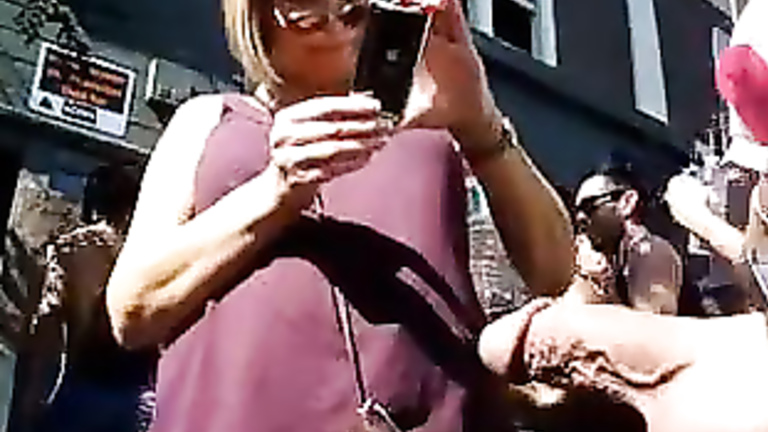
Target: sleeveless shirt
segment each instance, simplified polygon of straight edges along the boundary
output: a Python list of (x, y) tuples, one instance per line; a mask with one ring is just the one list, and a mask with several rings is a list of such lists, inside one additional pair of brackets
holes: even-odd
[[(157, 416), (153, 432), (310, 432), (346, 432), (360, 422), (355, 410), (359, 404), (353, 370), (334, 304), (332, 287), (337, 287), (348, 301), (365, 390), (387, 406), (400, 429), (428, 432), (490, 430), (486, 397), (489, 378), (476, 353), (476, 338), (485, 321), (468, 275), (467, 233), (461, 163), (446, 131), (415, 130), (398, 133), (363, 169), (336, 179), (321, 187), (325, 215), (318, 220), (304, 216), (256, 259), (243, 277), (210, 304), (166, 349), (159, 362)], [(209, 137), (197, 170), (194, 199), (196, 213), (204, 211), (227, 193), (260, 173), (268, 165), (271, 115), (234, 95), (227, 95), (221, 119)]]

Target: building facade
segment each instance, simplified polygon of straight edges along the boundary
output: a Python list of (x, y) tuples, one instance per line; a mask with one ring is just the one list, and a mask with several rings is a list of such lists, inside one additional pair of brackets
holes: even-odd
[[(668, 2), (649, 0), (591, 0), (585, 3), (550, 0), (468, 0), (467, 8), (476, 32), (476, 41), (485, 60), (492, 86), (503, 110), (514, 119), (529, 150), (551, 179), (566, 185), (574, 185), (596, 157), (612, 152), (619, 152), (658, 173), (673, 166), (688, 152), (697, 133), (706, 127), (718, 103), (713, 81), (714, 52), (725, 44), (732, 25), (730, 15), (714, 2), (699, 0)], [(510, 34), (509, 26), (514, 23), (522, 28)]]
[[(609, 162), (630, 163), (643, 179), (654, 200), (653, 228), (672, 240), (682, 253), (686, 251), (687, 234), (670, 220), (658, 198), (667, 178), (687, 164), (691, 151), (718, 122), (716, 114), (722, 107), (714, 88), (714, 66), (718, 52), (727, 45), (733, 19), (743, 7), (744, 1), (708, 0), (663, 1), (659, 0), (467, 0), (465, 6), (498, 103), (518, 128), (524, 146), (546, 175), (562, 191), (572, 190), (587, 172)], [(483, 299), (507, 301), (516, 306), (525, 300), (525, 290), (508, 285), (517, 278), (507, 265), (503, 250), (497, 242), (496, 252), (490, 256), (487, 248), (480, 246), (492, 243), (495, 236), (486, 206), (475, 206), (483, 214), (469, 218), (473, 233), (476, 283)]]

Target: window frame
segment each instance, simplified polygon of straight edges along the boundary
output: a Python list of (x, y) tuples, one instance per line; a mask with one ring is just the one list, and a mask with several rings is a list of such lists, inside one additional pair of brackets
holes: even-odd
[[(513, 2), (528, 11), (531, 24), (531, 43), (530, 52), (532, 57), (550, 66), (554, 67), (558, 65), (557, 46), (557, 38), (555, 16), (555, 0), (499, 0)], [(509, 46), (518, 49), (523, 49), (495, 35), (493, 23), (493, 0), (467, 0), (468, 20), (472, 28)]]
[(632, 68), (633, 97), (636, 110), (665, 124), (669, 124), (669, 103), (658, 18), (655, 0), (626, 0), (625, 4), (627, 8), (627, 25), (630, 36), (630, 56)]

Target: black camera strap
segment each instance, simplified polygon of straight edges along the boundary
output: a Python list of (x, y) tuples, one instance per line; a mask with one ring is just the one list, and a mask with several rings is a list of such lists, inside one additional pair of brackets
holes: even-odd
[(367, 390), (359, 353), (356, 342), (352, 322), (350, 305), (338, 287), (333, 286), (331, 290), (333, 295), (333, 303), (336, 313), (337, 320), (344, 337), (348, 359), (351, 364), (356, 388), (358, 405), (357, 412), (362, 418), (365, 429), (369, 432), (403, 432), (393, 420), (387, 408), (372, 395)]

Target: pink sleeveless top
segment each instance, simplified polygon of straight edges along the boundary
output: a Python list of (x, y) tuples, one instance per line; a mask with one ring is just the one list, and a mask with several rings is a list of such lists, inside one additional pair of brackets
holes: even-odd
[[(476, 337), (485, 321), (468, 275), (464, 196), (461, 166), (447, 133), (420, 130), (400, 133), (360, 171), (337, 179), (322, 187), (326, 218), (319, 220), (306, 218), (290, 228), (225, 294), (211, 302), (164, 352), (159, 364), (157, 417), (152, 432), (347, 432), (358, 424), (356, 383), (333, 301), (332, 286), (337, 286), (351, 305), (352, 322), (366, 391), (387, 406), (401, 429), (427, 432), (473, 430), (488, 430), (483, 388), (488, 377), (476, 354)], [(226, 97), (221, 122), (210, 135), (196, 174), (195, 211), (201, 212), (242, 183), (260, 173), (268, 163), (271, 117), (234, 95)]]

